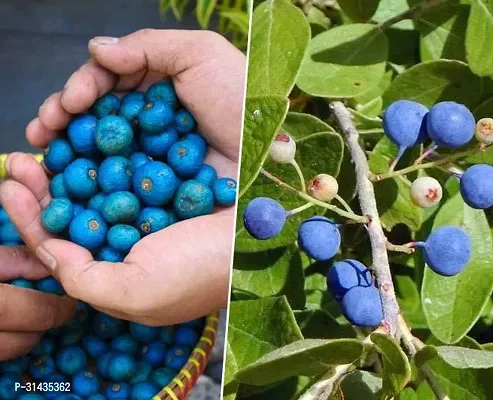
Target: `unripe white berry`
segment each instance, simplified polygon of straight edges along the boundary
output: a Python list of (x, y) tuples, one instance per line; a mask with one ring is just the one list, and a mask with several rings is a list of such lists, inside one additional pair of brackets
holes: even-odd
[(271, 145), (269, 151), (269, 156), (271, 160), (275, 162), (284, 164), (291, 163), (294, 159), (296, 151), (296, 143), (291, 136), (283, 132), (281, 132), (276, 135), (275, 141)]
[(310, 195), (315, 198), (322, 201), (326, 202), (330, 201), (337, 195), (339, 187), (337, 180), (333, 176), (326, 174), (318, 174), (309, 182), (307, 190)]
[(488, 145), (493, 144), (493, 118), (482, 118), (477, 122), (475, 132), (475, 136), (478, 142)]
[(439, 203), (442, 198), (443, 193), (442, 188), (439, 182), (435, 179), (431, 177), (420, 177), (413, 182), (411, 188), (410, 194), (411, 200), (416, 206), (423, 208), (427, 208)]

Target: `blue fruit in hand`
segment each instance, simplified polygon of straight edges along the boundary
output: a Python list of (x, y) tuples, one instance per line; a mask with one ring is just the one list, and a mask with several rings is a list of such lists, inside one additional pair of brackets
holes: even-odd
[(45, 278), (44, 278), (36, 282), (36, 288), (37, 290), (42, 292), (60, 295), (63, 295), (65, 292), (62, 285), (54, 278), (50, 276)]
[(4, 376), (0, 376), (0, 398), (4, 400), (15, 400), (19, 397), (20, 389), (16, 387), (16, 384), (22, 384), (22, 376), (12, 374), (8, 374)]
[(130, 225), (120, 224), (114, 226), (109, 229), (107, 239), (110, 246), (118, 251), (120, 251), (123, 253), (128, 253), (131, 249), (140, 239), (140, 234), (138, 230), (134, 227)]
[[(35, 285), (36, 284), (32, 281), (22, 278), (18, 278), (11, 281), (10, 284), (17, 287), (30, 289), (34, 289)], [(3, 364), (0, 364), (0, 371), (4, 371), (2, 369)]]
[(111, 343), (111, 347), (114, 351), (122, 353), (127, 353), (133, 355), (135, 355), (139, 349), (139, 342), (135, 338), (128, 334), (123, 334), (113, 339)]
[(118, 353), (109, 358), (107, 368), (107, 373), (110, 380), (114, 382), (125, 382), (130, 380), (134, 374), (136, 370), (136, 361), (131, 355), (123, 353)]
[(174, 125), (179, 133), (183, 134), (188, 133), (194, 130), (195, 126), (195, 120), (192, 114), (187, 110), (183, 109), (176, 112), (174, 116)]
[(29, 372), (32, 378), (36, 379), (41, 380), (49, 376), (54, 373), (56, 368), (55, 363), (52, 357), (46, 355), (44, 356), (38, 357), (32, 360), (29, 368)]
[(144, 131), (150, 134), (157, 134), (162, 132), (169, 126), (173, 119), (173, 109), (166, 103), (162, 101), (155, 101), (153, 102), (148, 102), (141, 111), (138, 116), (139, 122), (139, 127)]
[(214, 205), (214, 197), (211, 189), (197, 181), (190, 180), (182, 183), (179, 187), (175, 195), (174, 202), (174, 210), (180, 219), (187, 219), (209, 214), (212, 212)]
[(151, 342), (157, 339), (159, 335), (160, 331), (160, 327), (154, 327), (148, 326), (134, 322), (130, 322), (130, 332), (133, 337), (142, 342), (147, 342), (145, 343)]
[(146, 102), (142, 93), (132, 93), (133, 96), (128, 95), (123, 99), (119, 112), (119, 116), (125, 118), (133, 127), (137, 127), (139, 123), (138, 118), (139, 114), (145, 106)]
[(400, 100), (391, 104), (385, 111), (383, 115), (383, 123), (384, 131), (391, 141), (400, 147), (412, 147), (426, 140), (428, 136), (426, 130), (426, 116), (428, 112), (427, 108), (421, 104), (407, 100)]
[(149, 156), (142, 152), (135, 152), (130, 155), (129, 160), (133, 171), (137, 170), (139, 167), (153, 160), (149, 157)]
[(272, 199), (264, 197), (259, 197), (250, 201), (245, 209), (243, 218), (245, 227), (249, 234), (256, 239), (263, 240), (269, 239), (279, 234), (285, 224), (286, 218), (286, 211), (279, 203)]
[(0, 226), (0, 239), (1, 243), (20, 244), (22, 241), (22, 239), (19, 232), (16, 227), (12, 222), (9, 221)]
[(98, 171), (98, 182), (103, 192), (110, 193), (120, 191), (128, 191), (131, 186), (131, 180), (132, 170), (130, 162), (127, 158), (120, 156), (113, 156), (105, 159), (101, 164)]
[(237, 184), (235, 180), (230, 178), (220, 178), (213, 183), (212, 188), (214, 196), (216, 203), (222, 206), (230, 206), (235, 204), (237, 188)]
[(176, 370), (180, 370), (186, 363), (188, 359), (192, 352), (192, 349), (189, 347), (180, 345), (176, 345), (168, 350), (165, 359), (165, 365), (169, 368)]
[(152, 161), (140, 166), (134, 173), (132, 178), (133, 182), (133, 189), (135, 194), (146, 204), (150, 206), (161, 206), (167, 203), (172, 199), (175, 192), (179, 185), (179, 181), (171, 168), (164, 163), (157, 161)]
[(142, 361), (154, 367), (163, 366), (164, 360), (166, 353), (166, 346), (163, 342), (155, 341), (147, 344), (142, 348), (140, 356)]
[(168, 150), (168, 163), (178, 176), (185, 178), (190, 178), (198, 173), (202, 165), (205, 155), (200, 146), (196, 141), (190, 140), (184, 140), (176, 143)]
[(165, 387), (166, 386), (172, 381), (175, 376), (176, 372), (169, 368), (168, 368), (162, 367), (164, 368), (159, 368), (152, 371), (151, 378), (150, 376), (152, 382), (161, 387)]
[(341, 304), (342, 314), (354, 325), (362, 327), (374, 327), (380, 325), (383, 319), (383, 315), (382, 306), (378, 290), (373, 286), (356, 286), (349, 290), (342, 299)]
[(162, 387), (157, 387), (154, 383), (150, 382), (141, 382), (133, 385), (131, 392), (131, 400), (148, 400), (153, 398), (159, 392)]
[(133, 139), (133, 131), (131, 126), (127, 120), (118, 116), (107, 116), (100, 120), (97, 125), (95, 137), (97, 146), (101, 152), (108, 156), (121, 155), (125, 155), (128, 151)]
[(189, 133), (184, 136), (182, 140), (182, 141), (187, 140), (188, 140), (192, 141), (196, 143), (200, 151), (205, 155), (206, 154), (208, 145), (204, 137), (198, 133), (194, 132), (193, 133)]
[(340, 233), (336, 225), (331, 222), (328, 218), (320, 216), (314, 216), (303, 221), (298, 230), (298, 244), (301, 250), (305, 252), (310, 257), (318, 261), (327, 261), (333, 257), (338, 252), (341, 241)]
[(90, 335), (83, 338), (82, 341), (82, 345), (85, 351), (94, 359), (99, 359), (102, 355), (106, 353), (108, 349), (108, 344), (101, 338), (97, 336)]
[(444, 226), (437, 229), (431, 233), (424, 244), (420, 243), (420, 247), (423, 247), (425, 260), (428, 266), (435, 272), (444, 276), (452, 276), (458, 274), (469, 263), (471, 256), (471, 241), (469, 235), (463, 230), (454, 226)]
[(126, 191), (110, 193), (105, 199), (102, 206), (102, 215), (106, 221), (111, 224), (122, 223), (131, 223), (139, 216), (140, 210), (140, 204), (138, 199), (133, 193)]
[(50, 142), (47, 148), (45, 149), (43, 161), (47, 169), (53, 173), (58, 173), (63, 172), (66, 167), (75, 159), (75, 153), (70, 144), (66, 139), (60, 138), (56, 138)]
[(115, 383), (108, 386), (105, 392), (106, 396), (107, 396), (108, 400), (120, 400), (124, 399), (126, 400), (130, 398), (131, 392), (131, 388), (129, 384), (125, 383)]
[(97, 258), (98, 261), (113, 262), (121, 262), (125, 259), (125, 254), (109, 246), (104, 246), (100, 251)]
[(197, 181), (202, 183), (207, 186), (212, 187), (212, 185), (217, 178), (217, 173), (215, 169), (211, 166), (207, 164), (203, 164), (198, 172), (193, 179)]
[(143, 132), (140, 137), (140, 144), (142, 149), (148, 156), (159, 157), (165, 157), (171, 146), (178, 142), (178, 135), (177, 131), (173, 128), (169, 128), (158, 134), (150, 134)]
[(168, 212), (160, 208), (151, 207), (147, 207), (142, 209), (141, 213), (137, 219), (135, 225), (141, 234), (143, 236), (159, 231), (165, 228), (171, 224), (170, 216)]
[(338, 301), (345, 295), (345, 293), (353, 287), (359, 286), (368, 287), (373, 285), (372, 277), (370, 272), (364, 264), (356, 260), (350, 259), (335, 262), (329, 270), (327, 274), (327, 285), (330, 292)]
[(64, 181), (64, 177), (63, 173), (58, 173), (60, 174), (55, 175), (51, 181), (50, 184), (50, 193), (53, 198), (69, 198), (69, 194), (65, 186)]
[(179, 326), (176, 330), (175, 335), (175, 343), (179, 345), (184, 345), (192, 347), (194, 347), (197, 343), (199, 339), (198, 335), (195, 331), (194, 329), (187, 327), (183, 326)]
[(111, 93), (109, 93), (104, 95), (98, 99), (96, 101), (91, 108), (90, 112), (98, 118), (102, 118), (108, 116), (117, 114), (120, 106), (120, 101), (118, 97)]
[(106, 222), (97, 211), (89, 210), (85, 210), (78, 214), (71, 222), (69, 228), (69, 235), (71, 240), (75, 243), (87, 249), (92, 250), (102, 246), (105, 242), (108, 229)]
[(460, 188), (461, 194), (465, 202), (471, 207), (478, 209), (484, 209), (493, 206), (493, 167), (486, 164), (477, 164), (470, 167), (465, 171), (460, 179)]
[(121, 100), (121, 105), (127, 104), (128, 102), (132, 102), (142, 100), (140, 101), (145, 101), (145, 93), (137, 91), (133, 91), (135, 92), (130, 92), (124, 95)]
[(46, 230), (52, 233), (59, 233), (65, 230), (69, 225), (72, 220), (74, 213), (74, 208), (72, 203), (68, 199), (64, 198), (56, 198), (51, 200), (47, 207), (42, 211), (41, 216), (41, 220), (42, 224)]
[(72, 381), (72, 391), (76, 394), (84, 397), (85, 398), (99, 392), (101, 385), (99, 378), (89, 371), (81, 371), (73, 376)]
[(466, 144), (473, 138), (475, 130), (475, 120), (473, 114), (464, 105), (449, 101), (447, 102), (441, 102), (436, 104), (431, 108), (427, 117), (427, 130), (430, 137), (438, 146), (453, 148), (457, 148)]
[(105, 198), (106, 200), (107, 195), (103, 193), (99, 193), (90, 198), (90, 199), (87, 204), (87, 209), (92, 210), (98, 211), (100, 214), (102, 211), (102, 209)]
[(99, 152), (96, 144), (95, 135), (97, 123), (97, 118), (91, 115), (82, 115), (74, 118), (67, 127), (67, 133), (71, 144), (76, 153), (78, 153), (86, 157), (89, 157)]
[[(142, 362), (137, 362), (136, 367), (136, 371), (133, 377), (129, 383), (134, 384), (148, 381), (150, 377), (153, 370), (153, 369), (149, 364)], [(164, 387), (164, 384), (163, 386), (160, 387)]]
[(149, 87), (145, 95), (146, 100), (151, 102), (158, 101), (163, 101), (169, 105), (174, 109), (176, 109), (178, 102), (178, 98), (176, 92), (172, 83), (168, 81), (161, 81), (155, 83)]
[(66, 167), (64, 174), (64, 184), (70, 196), (79, 199), (86, 199), (92, 197), (98, 191), (97, 178), (97, 165), (91, 160), (83, 158), (79, 158)]
[(127, 325), (125, 321), (121, 320), (115, 318), (105, 314), (100, 313), (94, 318), (93, 325), (94, 331), (98, 337), (105, 339), (110, 339), (116, 337), (122, 333)]
[(66, 375), (73, 375), (80, 371), (84, 370), (88, 364), (87, 357), (83, 349), (77, 346), (68, 346), (61, 349), (58, 353), (56, 357), (56, 364), (59, 370)]

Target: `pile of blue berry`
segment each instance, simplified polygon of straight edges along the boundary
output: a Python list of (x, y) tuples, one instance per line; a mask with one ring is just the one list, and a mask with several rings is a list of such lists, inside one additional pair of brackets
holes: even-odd
[(215, 168), (203, 162), (209, 145), (197, 130), (196, 123), (191, 113), (181, 106), (173, 86), (169, 81), (154, 83), (145, 93), (133, 92), (126, 95), (120, 100), (115, 94), (108, 94), (97, 100), (88, 113), (74, 118), (69, 125), (66, 137), (55, 138), (46, 149), (43, 163), (53, 176), (49, 189), (54, 200), (42, 211), (42, 224), (48, 231), (67, 238), (93, 252), (99, 261), (121, 262), (134, 245), (143, 237), (161, 230), (179, 221), (210, 214), (216, 206), (222, 207), (234, 205), (236, 196), (236, 180), (229, 178), (218, 178)]

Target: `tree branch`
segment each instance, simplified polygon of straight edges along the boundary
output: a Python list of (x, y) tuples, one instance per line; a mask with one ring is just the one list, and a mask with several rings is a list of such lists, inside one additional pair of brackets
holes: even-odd
[(387, 239), (384, 234), (379, 217), (373, 185), (369, 178), (370, 176), (370, 171), (367, 158), (359, 143), (359, 135), (352, 121), (351, 114), (341, 101), (331, 102), (331, 107), (345, 138), (355, 167), (357, 186), (357, 190), (361, 209), (364, 214), (369, 216), (371, 220), (367, 227), (372, 249), (372, 262), (382, 303), (384, 319), (384, 323), (387, 327), (391, 336), (396, 337), (399, 335), (398, 323), (399, 309), (394, 289), (387, 251)]

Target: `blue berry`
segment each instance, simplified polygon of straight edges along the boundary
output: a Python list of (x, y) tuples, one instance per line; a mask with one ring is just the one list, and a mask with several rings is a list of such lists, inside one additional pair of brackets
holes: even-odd
[[(35, 288), (35, 283), (32, 281), (26, 279), (20, 278), (19, 278), (12, 280), (10, 283), (11, 285), (22, 288), (33, 289)], [(1, 371), (1, 367), (0, 369)]]
[(97, 359), (96, 364), (96, 368), (98, 372), (102, 377), (107, 378), (108, 376), (108, 365), (110, 358), (119, 353), (116, 353), (111, 351), (106, 353), (105, 353), (100, 357)]
[(117, 114), (120, 106), (120, 101), (118, 97), (111, 93), (109, 93), (104, 95), (98, 99), (96, 101), (91, 108), (90, 112), (98, 118), (102, 118), (108, 116)]
[(215, 169), (211, 166), (207, 164), (203, 164), (198, 172), (193, 179), (207, 186), (211, 187), (213, 183), (217, 180), (217, 173)]
[(18, 387), (16, 389), (16, 384), (22, 384), (22, 378), (18, 375), (8, 374), (4, 376), (0, 376), (0, 399), (5, 400), (13, 400), (17, 399), (20, 391)]
[(87, 204), (87, 209), (97, 211), (100, 213), (102, 212), (103, 203), (106, 198), (106, 194), (102, 193), (99, 193), (90, 198), (90, 199)]
[(197, 343), (199, 339), (198, 334), (193, 329), (188, 327), (181, 326), (176, 329), (175, 336), (175, 343), (179, 345), (185, 345), (190, 347), (194, 347)]
[(103, 203), (102, 210), (102, 214), (106, 221), (111, 224), (122, 223), (131, 223), (139, 216), (140, 210), (140, 204), (138, 199), (133, 193), (126, 191), (122, 191), (118, 192), (115, 192), (108, 195)]
[(174, 224), (178, 222), (178, 218), (174, 210), (170, 209), (171, 210), (167, 210), (168, 215), (170, 219), (170, 225)]
[(153, 367), (157, 367), (163, 365), (164, 359), (166, 352), (166, 348), (165, 344), (158, 341), (154, 341), (147, 344), (142, 348), (141, 355), (141, 361), (145, 362)]
[(0, 225), (1, 225), (5, 223), (10, 221), (10, 219), (6, 211), (0, 205)]
[(113, 384), (108, 386), (105, 392), (106, 396), (107, 396), (108, 400), (123, 400), (130, 399), (131, 389), (130, 385), (126, 383), (115, 383)]
[(272, 238), (278, 235), (284, 226), (286, 219), (286, 212), (283, 206), (273, 199), (265, 197), (258, 197), (249, 202), (244, 212), (244, 225), (249, 234), (256, 239), (263, 240)]
[(493, 166), (485, 164), (478, 164), (470, 167), (465, 171), (460, 179), (460, 191), (465, 202), (471, 207), (477, 209), (485, 209), (493, 206)]
[(82, 341), (82, 345), (85, 351), (90, 355), (92, 359), (98, 359), (107, 352), (109, 346), (103, 339), (97, 336), (91, 335), (83, 338)]
[(161, 206), (169, 202), (172, 198), (178, 186), (179, 182), (172, 169), (164, 163), (157, 161), (152, 161), (141, 166), (133, 173), (133, 185), (134, 193), (146, 204), (150, 206)]
[(427, 264), (434, 272), (444, 276), (452, 276), (457, 274), (462, 271), (469, 262), (471, 257), (471, 240), (468, 234), (463, 230), (454, 226), (444, 226), (437, 229), (430, 234), (423, 246), (424, 250), (424, 257)]
[(129, 383), (134, 384), (148, 381), (153, 371), (153, 368), (148, 364), (144, 362), (137, 362), (136, 367), (136, 371), (133, 377)]
[(168, 350), (166, 354), (165, 361), (167, 367), (176, 370), (180, 370), (186, 363), (192, 352), (192, 349), (187, 346), (177, 345)]
[(66, 167), (75, 159), (75, 153), (70, 144), (66, 139), (60, 138), (56, 138), (50, 142), (47, 148), (45, 149), (43, 161), (47, 169), (53, 173), (59, 173), (63, 172)]
[(63, 173), (58, 173), (60, 174), (55, 175), (51, 181), (50, 184), (50, 193), (53, 198), (69, 198), (69, 194), (65, 186), (64, 181), (64, 177)]
[(160, 329), (159, 327), (153, 327), (141, 324), (134, 322), (130, 322), (130, 332), (133, 337), (142, 342), (147, 342), (145, 343), (151, 342), (157, 339), (159, 335)]
[(71, 241), (87, 249), (92, 250), (97, 248), (104, 244), (108, 229), (106, 222), (98, 212), (93, 210), (84, 210), (73, 219), (69, 227), (69, 234)]
[(150, 378), (152, 382), (159, 386), (160, 387), (164, 387), (166, 386), (172, 381), (176, 374), (176, 371), (173, 370), (169, 368), (163, 367), (161, 368), (155, 369), (152, 373)]
[(142, 236), (157, 232), (165, 228), (171, 224), (170, 216), (168, 212), (162, 209), (154, 207), (147, 207), (143, 208), (140, 214), (135, 223), (135, 225), (139, 231)]
[(127, 353), (132, 355), (136, 354), (139, 348), (139, 343), (134, 337), (129, 334), (124, 334), (114, 338), (111, 342), (111, 348), (115, 351), (123, 353)]
[(133, 385), (131, 392), (131, 400), (148, 400), (153, 398), (161, 389), (153, 383), (149, 382), (136, 383), (138, 384)]
[(124, 95), (121, 100), (121, 105), (123, 105), (129, 102), (145, 101), (145, 93), (137, 91), (133, 91), (135, 92), (130, 92)]
[(104, 246), (100, 251), (97, 257), (99, 261), (111, 262), (115, 263), (118, 262), (123, 262), (124, 258), (125, 258), (125, 254), (109, 246)]
[(120, 191), (126, 191), (130, 190), (131, 184), (131, 179), (132, 171), (130, 162), (127, 158), (120, 156), (113, 156), (105, 159), (101, 164), (98, 171), (98, 182), (103, 192), (110, 193)]
[(81, 396), (85, 398), (99, 392), (101, 384), (97, 376), (95, 376), (92, 372), (88, 371), (81, 371), (73, 376), (72, 381), (72, 391), (76, 394)]
[(55, 398), (55, 400), (84, 400), (83, 398), (77, 395), (70, 393), (64, 393)]
[(70, 164), (64, 171), (64, 184), (70, 196), (79, 199), (87, 199), (95, 195), (98, 190), (97, 179), (97, 166), (95, 162), (91, 160), (83, 158), (79, 158)]
[(17, 400), (44, 400), (46, 399), (42, 396), (38, 394), (32, 393), (25, 393), (20, 395)]
[(85, 208), (82, 204), (78, 203), (73, 203), (73, 208), (74, 210), (73, 215), (74, 217), (81, 213), (81, 212), (85, 210)]
[(341, 238), (340, 233), (336, 225), (331, 222), (328, 218), (320, 216), (314, 216), (303, 221), (298, 230), (298, 244), (301, 250), (305, 252), (310, 257), (318, 261), (327, 261), (333, 257), (338, 252), (341, 242)]
[(119, 111), (119, 115), (127, 120), (132, 126), (137, 127), (139, 122), (138, 120), (138, 116), (146, 104), (143, 93), (139, 93), (133, 94), (132, 92), (133, 97), (127, 97), (123, 100)]
[(187, 110), (183, 109), (176, 112), (174, 116), (174, 125), (179, 133), (188, 133), (194, 130), (196, 122), (192, 114)]
[(103, 394), (96, 394), (89, 396), (87, 400), (108, 400), (108, 398)]
[(380, 325), (383, 319), (383, 315), (382, 306), (378, 290), (373, 286), (357, 286), (350, 289), (343, 297), (341, 303), (342, 314), (354, 325), (362, 327), (374, 327)]
[(182, 183), (179, 187), (175, 195), (174, 202), (174, 210), (180, 219), (187, 219), (209, 214), (212, 213), (214, 206), (214, 198), (212, 190), (199, 182), (193, 180), (189, 180)]
[(69, 199), (65, 198), (54, 198), (42, 212), (41, 215), (41, 221), (43, 226), (48, 232), (55, 233), (60, 233), (66, 229), (69, 225), (72, 220), (74, 213), (74, 209), (73, 205)]
[(180, 327), (185, 327), (190, 328), (196, 330), (203, 330), (205, 323), (205, 318), (203, 317), (201, 317), (196, 319), (184, 322), (185, 323), (180, 324)]
[(32, 378), (37, 379), (35, 380), (40, 380), (44, 379), (55, 372), (56, 367), (55, 366), (55, 361), (49, 356), (46, 355), (33, 359), (29, 367), (29, 372)]
[(0, 227), (0, 240), (3, 244), (7, 242), (20, 244), (22, 241), (22, 239), (19, 232), (16, 227), (13, 223), (9, 221), (4, 224)]
[(48, 391), (44, 392), (45, 399), (52, 400), (56, 398), (60, 395), (60, 391), (64, 388), (66, 387), (67, 379), (62, 375), (58, 373), (55, 373), (50, 375), (43, 380), (43, 383), (47, 383), (58, 384), (58, 388), (56, 385), (52, 385), (53, 390), (49, 390), (50, 386), (48, 386)]
[(153, 160), (149, 157), (149, 156), (142, 152), (135, 152), (134, 154), (133, 152), (129, 158), (130, 163), (133, 171), (137, 170), (139, 167)]
[(205, 156), (208, 147), (207, 142), (203, 136), (198, 133), (194, 132), (193, 133), (189, 133), (184, 136), (182, 141), (187, 140), (194, 142), (197, 146), (200, 152)]
[(110, 339), (118, 336), (124, 331), (126, 326), (126, 322), (102, 313), (98, 313), (94, 319), (93, 325), (94, 331), (98, 337), (105, 339)]
[(165, 326), (161, 328), (159, 336), (159, 341), (160, 341), (167, 344), (174, 344), (175, 328), (174, 326)]
[(169, 105), (174, 109), (176, 109), (178, 102), (178, 98), (176, 92), (172, 83), (168, 81), (161, 81), (155, 83), (149, 87), (145, 95), (146, 100), (151, 102), (156, 101), (163, 101)]
[(383, 123), (384, 131), (391, 141), (402, 148), (406, 148), (413, 147), (427, 139), (426, 122), (426, 116), (429, 110), (424, 106), (416, 102), (407, 100), (400, 100), (391, 104), (385, 111), (383, 117)]
[(109, 245), (115, 249), (124, 253), (129, 252), (132, 247), (140, 240), (140, 234), (138, 230), (134, 227), (130, 225), (119, 224), (110, 228), (108, 232), (107, 240)]
[(164, 131), (173, 120), (173, 109), (166, 103), (162, 101), (155, 101), (153, 102), (149, 102), (145, 105), (141, 111), (138, 116), (139, 121), (139, 125), (142, 130), (151, 134), (157, 134)]
[(55, 294), (59, 295), (63, 295), (65, 293), (63, 288), (61, 284), (54, 278), (50, 276), (45, 278), (44, 278), (36, 282), (36, 289), (42, 292)]
[(97, 118), (91, 115), (80, 115), (82, 116), (75, 117), (68, 126), (67, 131), (70, 142), (75, 152), (87, 157), (92, 156), (98, 152), (98, 149), (96, 145), (95, 135), (97, 123)]
[(466, 106), (457, 103), (448, 101), (435, 104), (430, 110), (427, 117), (427, 130), (430, 137), (438, 146), (453, 148), (457, 148), (466, 144), (473, 138), (475, 130), (475, 118)]
[(140, 144), (143, 151), (149, 156), (162, 157), (166, 156), (171, 146), (178, 142), (178, 135), (177, 131), (173, 128), (169, 128), (158, 134), (150, 134), (143, 132), (140, 137)]
[(0, 372), (1, 372), (0, 376), (3, 376), (7, 374), (22, 375), (27, 371), (29, 364), (29, 360), (28, 356), (22, 356), (12, 360), (4, 361), (0, 363)]
[(133, 139), (133, 131), (131, 126), (127, 120), (118, 116), (107, 116), (99, 121), (96, 130), (96, 143), (99, 150), (108, 156), (125, 155), (128, 151)]
[(214, 196), (216, 203), (222, 206), (230, 206), (235, 204), (237, 188), (237, 184), (235, 180), (230, 178), (220, 178), (213, 183), (212, 188)]
[(337, 300), (341, 299), (347, 291), (356, 286), (363, 286), (365, 287), (373, 285), (372, 277), (370, 272), (365, 265), (356, 260), (350, 259), (335, 262), (329, 270), (327, 274), (327, 285), (330, 292)]
[(185, 178), (190, 178), (198, 173), (202, 165), (205, 155), (202, 151), (199, 144), (195, 141), (189, 140), (184, 140), (176, 143), (168, 150), (168, 163), (178, 176)]
[(132, 378), (136, 371), (136, 361), (131, 355), (123, 353), (118, 353), (109, 358), (107, 366), (107, 373), (110, 380), (114, 382), (121, 382), (128, 381)]
[(87, 357), (83, 349), (77, 346), (66, 346), (61, 349), (57, 354), (56, 359), (56, 364), (59, 370), (66, 375), (73, 375), (80, 371), (84, 370), (86, 367), (88, 362)]

